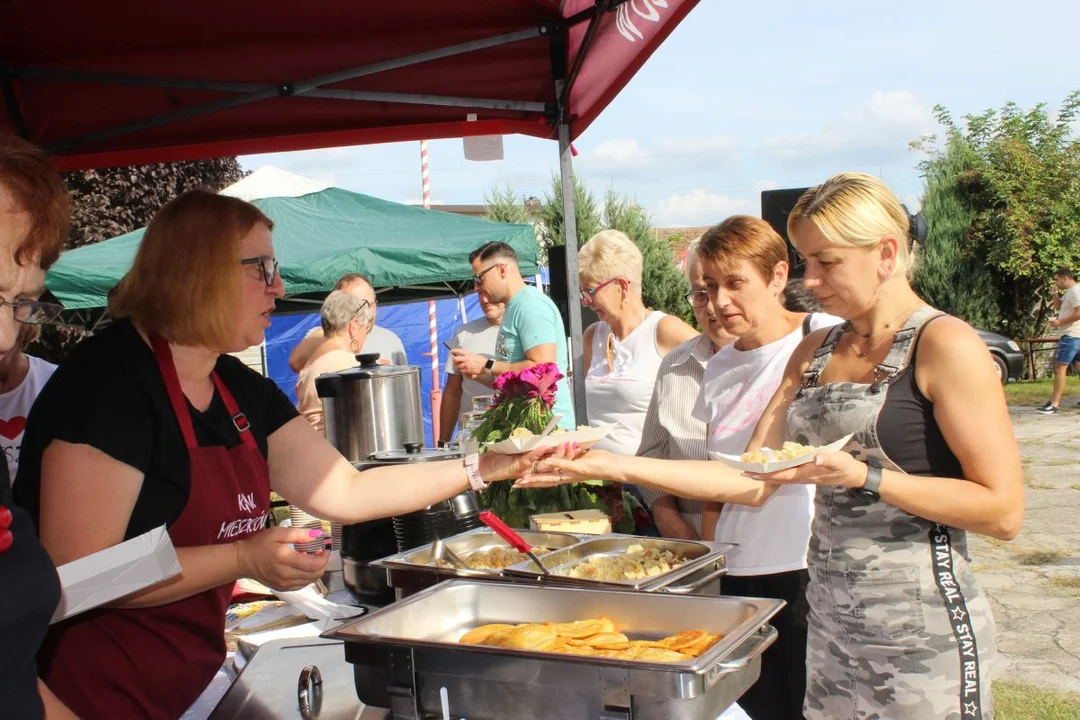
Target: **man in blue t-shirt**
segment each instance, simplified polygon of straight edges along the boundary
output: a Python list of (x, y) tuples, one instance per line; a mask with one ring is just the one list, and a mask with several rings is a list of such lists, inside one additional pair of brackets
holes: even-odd
[(562, 319), (555, 304), (538, 289), (525, 283), (521, 275), (515, 251), (505, 242), (491, 242), (470, 253), (469, 259), (474, 273), (474, 287), (488, 296), (492, 302), (506, 304), (495, 347), (496, 360), (461, 349), (450, 352), (456, 367), (462, 375), (488, 385), (501, 373), (519, 370), (541, 363), (554, 362), (565, 377), (558, 384), (554, 412), (562, 415), (559, 426), (572, 430), (576, 427), (567, 367), (566, 335)]

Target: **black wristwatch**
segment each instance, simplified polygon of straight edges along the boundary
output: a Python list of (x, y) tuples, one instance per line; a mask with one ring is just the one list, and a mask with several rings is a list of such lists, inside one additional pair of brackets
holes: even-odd
[(492, 374), (493, 369), (496, 362), (494, 358), (489, 358), (486, 362), (484, 367), (487, 374)]
[(854, 493), (859, 496), (871, 501), (877, 501), (880, 497), (880, 487), (882, 479), (882, 467), (879, 461), (874, 458), (871, 458), (866, 461), (868, 467), (866, 480), (864, 486), (854, 489)]

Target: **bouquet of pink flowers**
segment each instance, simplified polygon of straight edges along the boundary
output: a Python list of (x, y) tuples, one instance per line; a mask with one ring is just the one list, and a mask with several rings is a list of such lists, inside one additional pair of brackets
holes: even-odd
[[(586, 509), (599, 509), (611, 516), (614, 529), (618, 532), (633, 532), (635, 527), (634, 514), (644, 512), (636, 498), (619, 487), (594, 481), (587, 483), (564, 484), (554, 488), (534, 489), (514, 489), (509, 482), (492, 483), (481, 495), (482, 504), (511, 526), (521, 529), (529, 528), (529, 517), (535, 514)], [(492, 406), (482, 414), (483, 420), (471, 436), (482, 444), (505, 440), (519, 427), (538, 435), (552, 418), (558, 381), (564, 378), (555, 363), (542, 363), (532, 367), (499, 375), (493, 384), (494, 394)]]

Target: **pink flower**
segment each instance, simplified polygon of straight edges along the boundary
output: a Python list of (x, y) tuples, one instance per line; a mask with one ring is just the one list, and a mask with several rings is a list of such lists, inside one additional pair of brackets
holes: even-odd
[(542, 363), (532, 367), (500, 374), (493, 383), (495, 394), (492, 405), (496, 407), (504, 401), (513, 398), (523, 398), (528, 399), (539, 398), (549, 409), (554, 404), (558, 381), (564, 377), (555, 363)]

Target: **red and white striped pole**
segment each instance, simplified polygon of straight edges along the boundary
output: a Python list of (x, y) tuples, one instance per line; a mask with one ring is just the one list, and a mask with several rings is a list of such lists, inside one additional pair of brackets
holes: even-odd
[[(431, 402), (433, 442), (437, 443), (440, 432), (441, 389), (439, 384), (440, 368), (438, 345), (438, 334), (436, 304), (435, 300), (429, 300), (428, 305), (429, 318), (431, 369), (432, 382), (431, 393)], [(430, 209), (431, 202), (427, 140), (420, 140), (422, 183), (422, 192), (423, 208)]]

